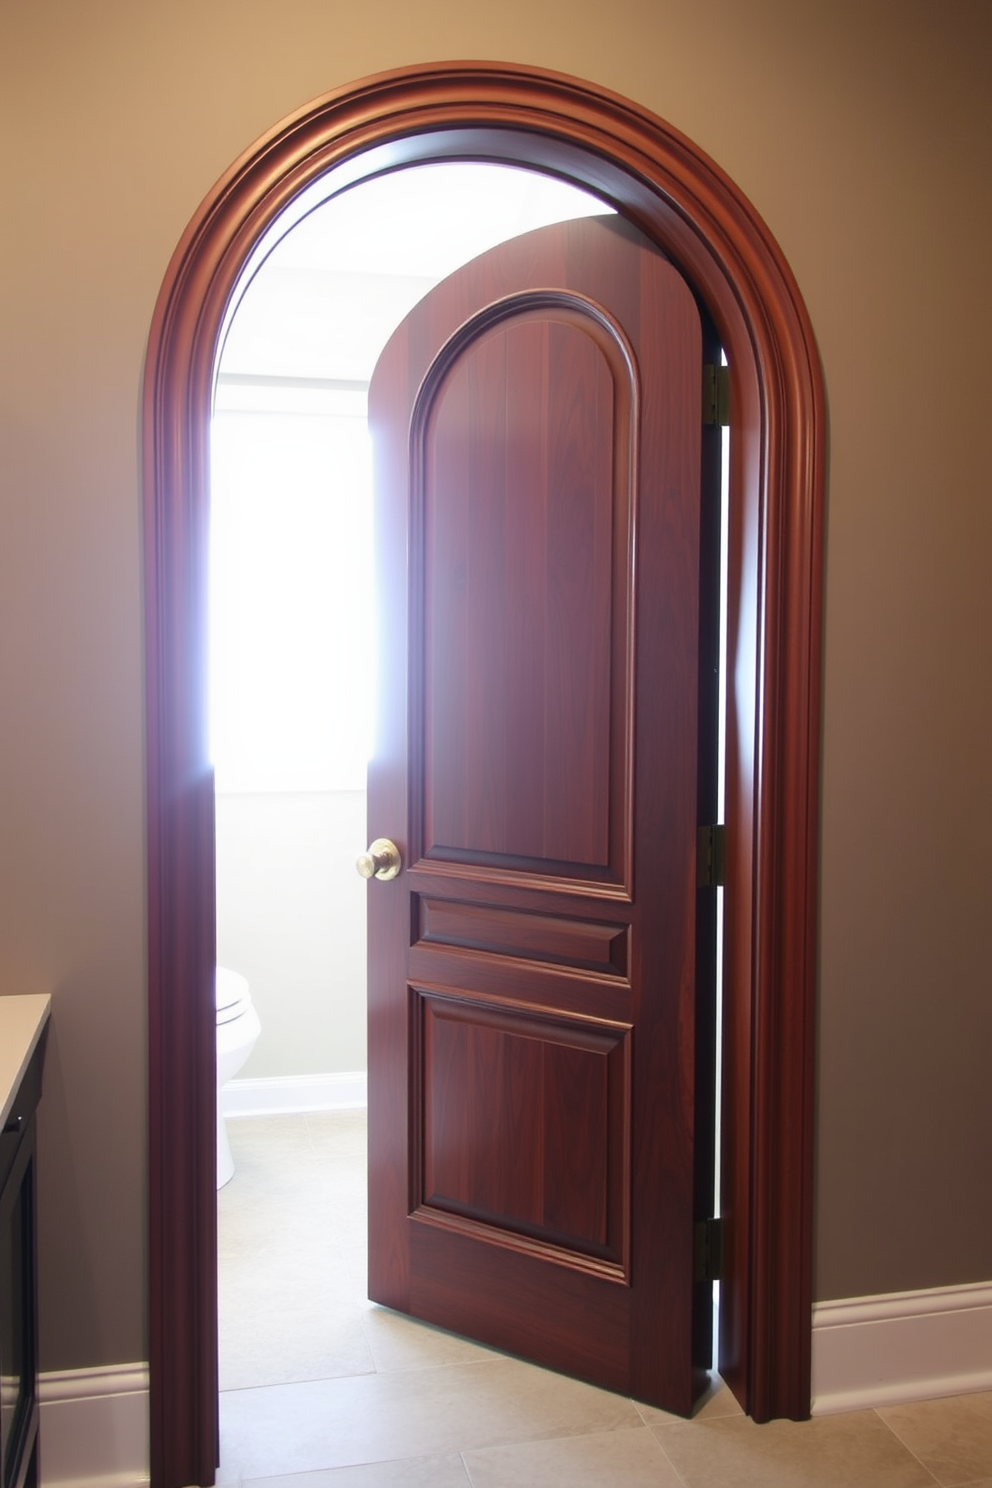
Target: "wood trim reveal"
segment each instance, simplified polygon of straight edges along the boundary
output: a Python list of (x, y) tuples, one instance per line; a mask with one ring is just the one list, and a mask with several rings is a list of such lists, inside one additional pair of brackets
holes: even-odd
[(151, 328), (144, 383), (144, 510), (148, 767), (151, 1472), (154, 1488), (213, 1482), (217, 1451), (214, 1142), (214, 883), (212, 782), (207, 745), (205, 680), (207, 475), (210, 404), (217, 351), (242, 285), (288, 227), (344, 186), (403, 165), (434, 159), (480, 158), (532, 165), (586, 186), (617, 206), (676, 262), (713, 318), (730, 362), (732, 427), (723, 1179), (729, 1273), (722, 1289), (721, 1371), (754, 1419), (808, 1416), (810, 1404), (813, 1035), (815, 984), (825, 416), (821, 373), (809, 317), (780, 248), (743, 194), (701, 150), (648, 111), (595, 85), (558, 75), (503, 64), (445, 63), (390, 72), (343, 88), (302, 109), (254, 145), (213, 189), (184, 234), (166, 274)]

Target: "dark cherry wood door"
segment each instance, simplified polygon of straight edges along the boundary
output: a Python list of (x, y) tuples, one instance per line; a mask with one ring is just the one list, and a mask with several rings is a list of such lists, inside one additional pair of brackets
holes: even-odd
[(379, 703), (369, 790), (369, 836), (393, 839), (403, 856), (399, 877), (369, 885), (369, 1290), (375, 1301), (683, 1414), (692, 1406), (695, 949), (701, 328), (692, 294), (670, 263), (620, 219), (595, 218), (541, 230), (511, 241), (462, 268), (419, 303), (383, 351), (369, 397), (375, 462)]

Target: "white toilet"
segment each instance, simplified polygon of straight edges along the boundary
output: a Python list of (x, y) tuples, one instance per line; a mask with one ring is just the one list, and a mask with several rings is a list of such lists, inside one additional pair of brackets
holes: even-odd
[(251, 1052), (261, 1031), (259, 1018), (251, 1000), (249, 985), (246, 977), (219, 965), (216, 969), (216, 1025), (217, 1095), (217, 1185), (218, 1189), (230, 1180), (234, 1172), (234, 1165), (221, 1106), (221, 1088), (241, 1069)]

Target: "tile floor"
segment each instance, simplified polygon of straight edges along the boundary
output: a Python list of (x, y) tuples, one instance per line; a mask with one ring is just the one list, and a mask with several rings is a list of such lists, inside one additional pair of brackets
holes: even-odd
[(222, 1461), (216, 1481), (225, 1488), (562, 1488), (922, 1488), (992, 1488), (992, 1393), (755, 1427), (718, 1381), (691, 1423), (556, 1375), (375, 1307), (365, 1299), (365, 1125), (363, 1112), (232, 1120), (235, 1178), (219, 1195)]

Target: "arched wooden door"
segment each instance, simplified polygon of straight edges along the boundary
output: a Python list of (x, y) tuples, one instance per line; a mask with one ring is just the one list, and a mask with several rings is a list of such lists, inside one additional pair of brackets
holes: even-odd
[(701, 150), (650, 112), (592, 83), (509, 64), (451, 62), (407, 68), (350, 85), (300, 110), (247, 152), (211, 191), (181, 239), (163, 282), (150, 331), (144, 383), (145, 595), (146, 618), (149, 1055), (149, 1339), (152, 1484), (157, 1488), (212, 1482), (217, 1449), (213, 796), (206, 719), (207, 545), (209, 422), (217, 354), (239, 289), (270, 248), (307, 210), (361, 180), (420, 160), (497, 159), (551, 172), (597, 192), (666, 252), (711, 314), (732, 368), (727, 737), (727, 821), (722, 1206), (727, 1222), (721, 1302), (720, 1370), (756, 1419), (809, 1414), (811, 1320), (813, 1041), (815, 1012), (824, 439), (823, 387), (815, 341), (800, 294), (780, 249), (748, 200)]
[(693, 1405), (693, 1303), (712, 1317), (712, 1296), (693, 1282), (696, 891), (702, 329), (694, 298), (675, 268), (628, 223), (596, 217), (552, 226), (496, 247), (451, 276), (417, 305), (383, 351), (371, 385), (369, 411), (375, 465), (379, 714), (369, 785), (369, 836), (396, 840), (402, 869), (369, 889), (369, 1286), (372, 1299), (683, 1414)]

